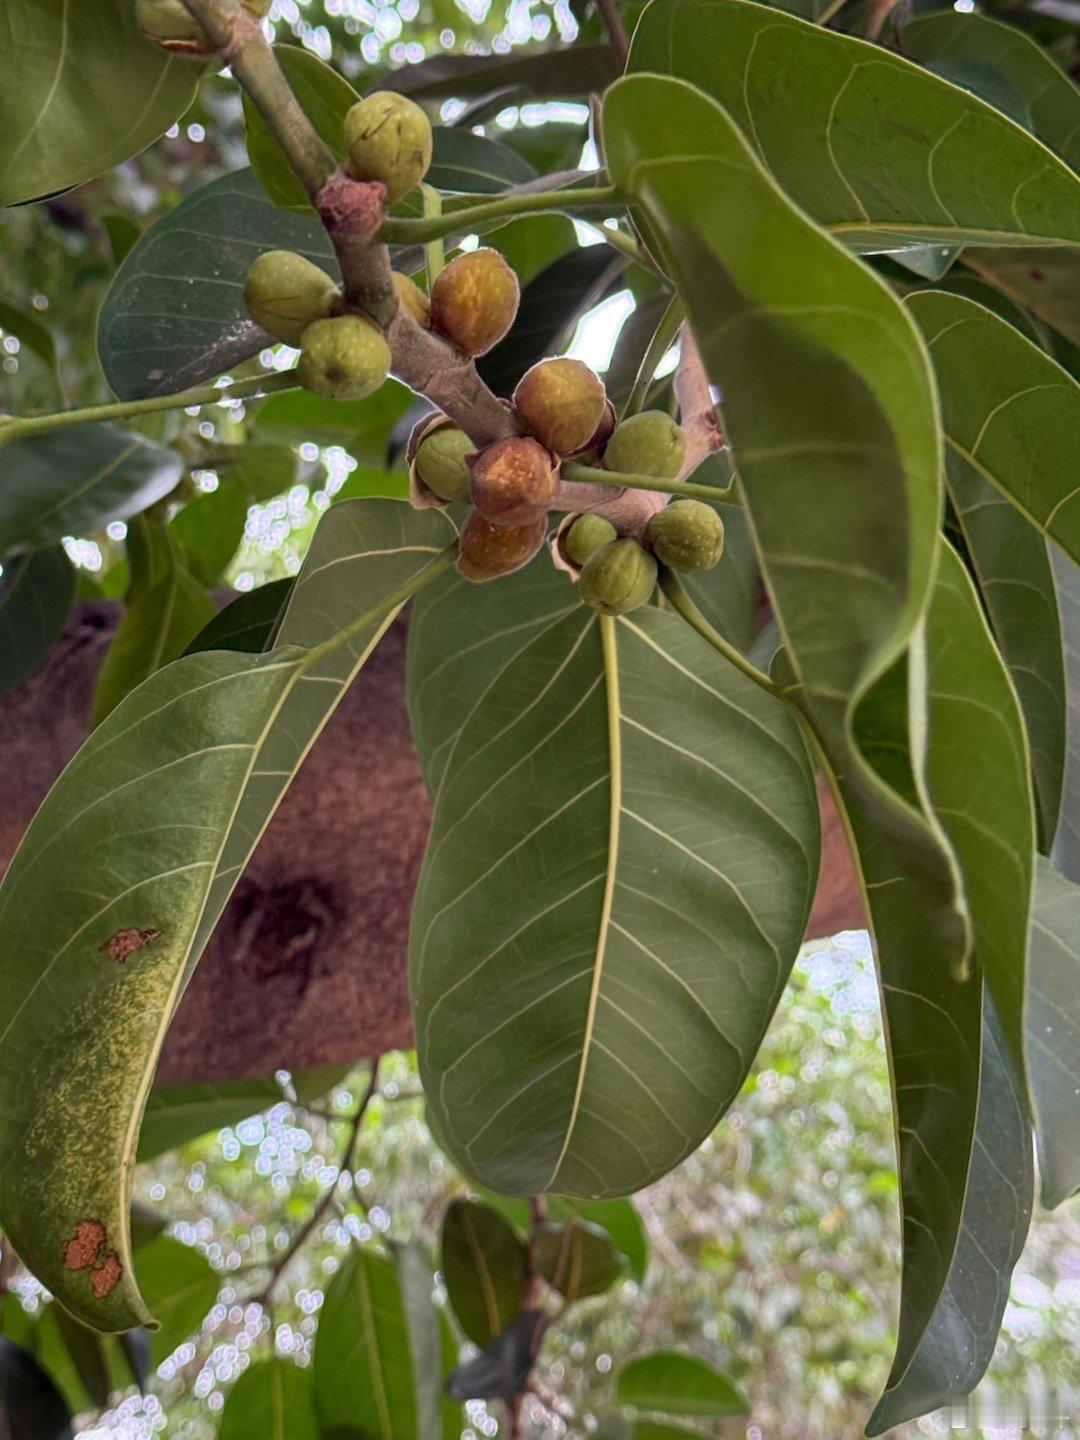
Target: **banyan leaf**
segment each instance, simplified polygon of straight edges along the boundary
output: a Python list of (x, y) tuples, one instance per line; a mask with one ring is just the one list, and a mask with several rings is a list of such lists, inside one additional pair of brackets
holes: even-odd
[(251, 502), (248, 493), (240, 483), (227, 481), (214, 490), (197, 496), (184, 505), (169, 522), (169, 532), (179, 544), (187, 567), (193, 576), (204, 585), (212, 585), (220, 580), (243, 539), (247, 517)]
[(444, 1217), (441, 1240), (441, 1270), (450, 1303), (464, 1335), (482, 1350), (516, 1316), (524, 1301), (527, 1285), (527, 1257), (524, 1243), (498, 1211), (477, 1201), (460, 1198), (451, 1202)]
[(716, 1369), (700, 1359), (673, 1350), (661, 1350), (640, 1356), (626, 1363), (617, 1375), (615, 1397), (618, 1402), (639, 1411), (652, 1412), (673, 1417), (719, 1419), (732, 1415), (749, 1414), (749, 1407), (735, 1386)]
[(0, 694), (23, 682), (40, 667), (49, 649), (61, 635), (75, 597), (76, 572), (61, 545), (11, 557), (3, 566), (0, 576)]
[(418, 513), (391, 501), (354, 501), (335, 507), (322, 519), (282, 621), (277, 649), (266, 656), (214, 651), (187, 656), (150, 677), (112, 712), (75, 757), (32, 822), (0, 888), (0, 929), (5, 945), (5, 983), (0, 1015), (0, 1217), (23, 1259), (72, 1314), (101, 1329), (120, 1330), (153, 1318), (135, 1284), (130, 1255), (128, 1197), (141, 1114), (164, 1032), (187, 979), (246, 861), (303, 757), (421, 572), (439, 554), (453, 530), (441, 512)]
[(7, 1338), (0, 1336), (0, 1402), (9, 1440), (75, 1440), (71, 1416), (66, 1403), (55, 1383), (29, 1350)]
[(618, 75), (611, 48), (605, 43), (517, 53), (507, 56), (436, 55), (416, 64), (405, 66), (381, 77), (376, 88), (392, 89), (420, 100), (484, 96), (509, 87), (519, 88), (530, 98), (550, 98), (584, 96), (598, 91)]
[(412, 394), (405, 386), (391, 380), (384, 383), (373, 395), (362, 401), (340, 401), (324, 398), (302, 389), (277, 393), (263, 402), (254, 414), (254, 430), (259, 436), (281, 443), (343, 444), (358, 458), (383, 463), (389, 435), (413, 402)]
[(1080, 1190), (1080, 1108), (1077, 1104), (1077, 1091), (1080, 1086), (1080, 927), (1080, 888), (1055, 870), (1050, 863), (1040, 860), (1037, 868), (1028, 969), (1028, 1069), (1037, 1144), (1042, 1204), (1052, 1209)]
[(183, 115), (193, 101), (201, 74), (200, 68), (149, 45), (136, 28), (134, 7), (109, 0), (7, 0), (0, 36), (0, 73), (18, 77), (18, 84), (5, 84), (0, 101), (0, 128), (6, 140), (0, 167), (0, 206), (41, 198), (83, 183), (143, 150)]
[(195, 637), (188, 646), (186, 653), (219, 649), (256, 653), (268, 648), (286, 604), (294, 582), (291, 578), (282, 578), (240, 595), (221, 610)]
[(927, 340), (938, 381), (949, 467), (970, 468), (1000, 491), (1041, 534), (1056, 541), (1075, 563), (1080, 563), (1080, 485), (1076, 484), (1075, 466), (1080, 447), (1080, 384), (1036, 345), (995, 314), (967, 297), (929, 290), (909, 297), (907, 301)]
[(37, 316), (0, 301), (0, 329), (18, 339), (21, 345), (36, 355), (51, 369), (56, 369), (56, 347), (51, 331)]
[(149, 1091), (140, 1134), (136, 1159), (140, 1164), (213, 1130), (235, 1125), (281, 1101), (283, 1091), (273, 1078), (255, 1078), (223, 1083), (206, 1082), (181, 1085), (155, 1086)]
[(744, 0), (651, 0), (635, 32), (629, 69), (665, 72), (695, 83), (723, 105), (784, 191), (811, 216), (858, 250), (887, 250), (911, 243), (1010, 245), (1080, 241), (1080, 179), (1045, 145), (984, 101), (906, 59), (867, 42)]
[(302, 470), (298, 476), (297, 456), (287, 445), (249, 441), (212, 453), (204, 467), (218, 472), (223, 484), (233, 482), (243, 489), (251, 503), (265, 503), (286, 491), (299, 479), (305, 478)]
[(135, 1265), (140, 1287), (160, 1324), (151, 1334), (151, 1352), (153, 1365), (159, 1365), (199, 1328), (216, 1301), (220, 1288), (220, 1278), (203, 1252), (168, 1235), (161, 1235), (136, 1250)]
[[(631, 1276), (639, 1283), (643, 1280), (648, 1261), (648, 1243), (642, 1218), (630, 1198), (582, 1202), (557, 1196), (548, 1196), (549, 1218), (556, 1222), (583, 1220), (605, 1231), (615, 1247), (627, 1260)], [(530, 1208), (526, 1201), (483, 1191), (488, 1203), (524, 1233), (531, 1224)]]
[(1056, 869), (1073, 882), (1080, 883), (1080, 569), (1052, 545), (1049, 550), (1061, 622), (1061, 640), (1065, 670), (1067, 743), (1061, 809), (1050, 855)]
[(184, 464), (176, 452), (146, 441), (142, 436), (102, 424), (86, 423), (0, 444), (0, 554), (52, 546), (67, 535), (86, 535), (110, 521), (128, 519), (167, 495), (180, 480)]
[[(494, 1189), (519, 1196), (548, 1191), (600, 1198), (629, 1193), (666, 1172), (699, 1145), (738, 1092), (781, 991), (803, 932), (817, 868), (818, 826), (812, 777), (799, 733), (783, 705), (754, 685), (675, 616), (650, 607), (614, 622), (578, 607), (549, 625), (493, 679), (468, 715), (437, 786), (433, 827), (414, 906), (410, 969), (421, 1073), (435, 1126), (465, 1172)], [(673, 710), (680, 715), (678, 742), (663, 738)]]
[(917, 16), (903, 27), (900, 37), (904, 53), (921, 62), (964, 62), (977, 65), (1004, 78), (1029, 108), (1032, 128), (1044, 143), (1063, 157), (1075, 169), (1080, 169), (1080, 95), (1072, 81), (1042, 46), (1021, 30), (984, 14), (942, 10)]
[[(933, 575), (941, 500), (940, 453), (932, 375), (918, 331), (905, 310), (879, 279), (792, 206), (757, 160), (734, 124), (707, 96), (676, 79), (633, 74), (610, 88), (604, 104), (607, 161), (678, 287), (710, 377), (723, 393), (723, 421), (765, 581), (792, 669), (791, 690), (828, 757), (918, 893), (923, 943), (937, 952), (943, 969), (963, 959), (969, 943), (955, 861), (919, 787), (903, 793), (882, 774), (855, 734), (854, 721), (863, 698), (915, 637)], [(906, 698), (916, 724), (926, 705), (918, 673)]]
[(244, 1371), (230, 1390), (221, 1413), (216, 1440), (319, 1440), (319, 1430), (314, 1407), (311, 1371), (279, 1357), (257, 1360)]
[(626, 1267), (625, 1260), (602, 1228), (579, 1219), (542, 1226), (534, 1236), (535, 1265), (539, 1274), (569, 1303), (604, 1293), (623, 1277)]
[(1080, 249), (1060, 246), (1051, 248), (1019, 249), (988, 249), (973, 247), (965, 252), (964, 262), (978, 275), (1044, 321), (1075, 347), (1080, 346)]
[(424, 1241), (415, 1237), (407, 1241), (390, 1243), (390, 1247), (405, 1313), (412, 1363), (416, 1409), (417, 1440), (443, 1440), (443, 1432), (454, 1425), (453, 1412), (446, 1403), (444, 1377), (454, 1357), (455, 1349), (446, 1318), (434, 1300), (435, 1280)]

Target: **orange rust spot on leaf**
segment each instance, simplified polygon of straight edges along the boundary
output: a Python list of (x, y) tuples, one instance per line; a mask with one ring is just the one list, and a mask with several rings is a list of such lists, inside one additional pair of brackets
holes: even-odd
[(117, 932), (100, 947), (116, 962), (122, 965), (130, 955), (152, 943), (160, 937), (161, 929), (151, 928), (125, 927)]
[(92, 1290), (95, 1297), (99, 1299), (103, 1298), (111, 1292), (119, 1281), (124, 1272), (116, 1252), (110, 1252), (102, 1257), (102, 1262), (91, 1271), (90, 1280)]
[(97, 1264), (99, 1255), (106, 1241), (106, 1231), (104, 1225), (96, 1219), (84, 1219), (78, 1223), (75, 1234), (64, 1243), (64, 1266), (71, 1270), (79, 1270), (89, 1268)]

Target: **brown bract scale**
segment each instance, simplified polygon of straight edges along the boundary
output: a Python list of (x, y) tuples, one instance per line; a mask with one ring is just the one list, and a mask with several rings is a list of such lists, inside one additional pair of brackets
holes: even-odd
[(603, 418), (606, 400), (603, 383), (595, 373), (581, 361), (566, 356), (543, 360), (532, 366), (520, 380), (514, 392), (513, 402), (522, 426), (542, 444), (559, 455), (570, 455), (589, 444)]
[(607, 399), (597, 427), (587, 443), (581, 450), (574, 452), (574, 457), (585, 463), (598, 463), (608, 442), (617, 425), (617, 412), (611, 400)]
[(375, 234), (385, 217), (387, 205), (387, 188), (380, 180), (357, 180), (339, 168), (333, 173), (319, 192), (316, 200), (319, 216), (330, 235), (365, 241)]
[(529, 562), (543, 546), (547, 529), (546, 514), (517, 526), (493, 526), (475, 509), (469, 515), (461, 531), (457, 568), (463, 577), (475, 583), (482, 583), (517, 571)]
[(519, 525), (548, 509), (557, 491), (558, 471), (555, 459), (542, 445), (529, 437), (512, 437), (487, 447), (470, 461), (472, 473), (470, 491), (472, 502), (492, 525)]
[(508, 333), (516, 316), (520, 300), (520, 286), (515, 272), (498, 252), (488, 247), (455, 256), (441, 272), (433, 284), (431, 294), (431, 323), (433, 328), (467, 356), (483, 355)]

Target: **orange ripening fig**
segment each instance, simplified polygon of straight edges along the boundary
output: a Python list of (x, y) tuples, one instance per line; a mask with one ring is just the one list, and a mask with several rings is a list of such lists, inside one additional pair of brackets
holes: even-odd
[(529, 562), (543, 546), (547, 531), (547, 517), (543, 514), (516, 526), (493, 526), (475, 509), (469, 515), (461, 531), (457, 569), (467, 579), (475, 583), (482, 583), (517, 571)]
[(446, 265), (433, 284), (430, 298), (432, 327), (467, 356), (483, 355), (508, 333), (515, 319), (520, 301), (520, 288), (516, 273), (495, 249), (481, 248), (457, 256)]
[(589, 445), (605, 415), (606, 393), (601, 379), (582, 361), (566, 357), (557, 357), (543, 360), (532, 366), (520, 380), (514, 392), (513, 402), (522, 426), (549, 449), (562, 456), (571, 455)]
[(492, 525), (518, 525), (548, 510), (558, 485), (558, 470), (554, 457), (542, 445), (527, 437), (512, 437), (489, 446), (469, 461), (471, 468), (470, 496), (475, 506)]

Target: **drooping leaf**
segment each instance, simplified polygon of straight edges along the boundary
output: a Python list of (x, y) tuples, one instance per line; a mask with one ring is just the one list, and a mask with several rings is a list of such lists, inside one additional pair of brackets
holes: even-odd
[(319, 1431), (314, 1406), (311, 1371), (279, 1357), (256, 1361), (244, 1371), (229, 1392), (222, 1410), (217, 1440), (319, 1440)]
[(972, 63), (1006, 79), (1029, 108), (1033, 131), (1075, 169), (1080, 169), (1080, 95), (1066, 73), (1058, 67), (1046, 50), (1021, 29), (983, 14), (942, 10), (916, 16), (902, 28), (901, 41), (904, 53), (921, 62), (944, 61)]
[[(753, 685), (673, 615), (648, 608), (615, 623), (576, 609), (548, 626), (486, 688), (457, 739), (438, 788), (435, 819), (414, 908), (410, 968), (419, 1056), (430, 1112), (459, 1165), (490, 1188), (521, 1196), (548, 1190), (597, 1198), (629, 1193), (667, 1171), (700, 1144), (738, 1091), (784, 984), (804, 927), (817, 864), (816, 802), (802, 740), (783, 706)], [(672, 706), (681, 717), (678, 743), (663, 738)]]
[[(386, 501), (356, 501), (334, 507), (322, 520), (277, 636), (282, 648), (264, 657), (217, 651), (191, 655), (156, 673), (117, 707), (79, 752), (33, 821), (0, 889), (1, 933), (19, 940), (7, 953), (0, 1016), (0, 1216), (22, 1258), (73, 1314), (102, 1329), (123, 1329), (151, 1318), (131, 1275), (127, 1189), (141, 1114), (163, 1034), (182, 989), (243, 867), (293, 774), (347, 686), (402, 603), (402, 595), (453, 533), (445, 516)], [(356, 627), (348, 641), (319, 652), (346, 627)]]
[(49, 649), (61, 635), (75, 597), (76, 572), (61, 545), (9, 558), (0, 575), (0, 694), (23, 682), (40, 667)]
[[(373, 1250), (354, 1245), (329, 1285), (320, 1317), (313, 1357), (314, 1398), (319, 1422), (324, 1433), (336, 1427), (390, 1440), (428, 1440), (419, 1435), (414, 1370), (408, 1321), (399, 1282), (392, 1262)], [(456, 1436), (460, 1418), (455, 1406), (443, 1404), (443, 1432), (447, 1440)], [(443, 1374), (448, 1374), (453, 1362), (452, 1344), (445, 1328), (442, 1333)]]
[(208, 468), (216, 470), (224, 480), (234, 482), (245, 491), (251, 503), (265, 503), (289, 489), (298, 479), (297, 457), (287, 445), (248, 441), (243, 444), (230, 447), (214, 454), (208, 462)]
[(139, 435), (102, 424), (80, 424), (0, 445), (0, 554), (48, 547), (69, 535), (83, 536), (114, 520), (124, 520), (150, 506), (176, 487), (184, 465), (178, 453), (147, 441)]
[(550, 214), (526, 216), (501, 226), (488, 236), (488, 243), (502, 253), (516, 273), (522, 286), (526, 286), (551, 264), (577, 248), (578, 244), (574, 223), (566, 216)]
[(215, 616), (198, 634), (190, 644), (186, 653), (220, 649), (256, 653), (268, 648), (285, 607), (294, 581), (288, 577), (265, 584), (240, 595)]
[(179, 544), (190, 573), (205, 586), (218, 582), (234, 556), (243, 538), (250, 502), (248, 493), (238, 482), (226, 482), (213, 491), (197, 496), (181, 508), (169, 523), (169, 531)]
[[(603, 123), (608, 163), (678, 286), (711, 379), (721, 388), (724, 425), (765, 581), (792, 666), (792, 692), (837, 771), (918, 891), (923, 944), (935, 949), (944, 968), (965, 954), (969, 943), (955, 864), (941, 831), (918, 791), (908, 795), (887, 782), (854, 734), (854, 717), (869, 688), (895, 662), (915, 632), (932, 580), (941, 501), (940, 456), (932, 378), (924, 348), (909, 315), (878, 278), (792, 207), (757, 161), (732, 121), (708, 97), (679, 80), (633, 74), (608, 90)], [(917, 675), (910, 701), (914, 717), (926, 707)], [(770, 10), (782, 34), (790, 22)], [(694, 154), (686, 155), (686, 135), (694, 136)]]
[(138, 1144), (137, 1161), (143, 1163), (213, 1130), (236, 1125), (248, 1117), (262, 1112), (282, 1099), (281, 1087), (271, 1078), (254, 1078), (240, 1081), (219, 1083), (209, 1082), (180, 1085), (154, 1086), (149, 1092)]
[[(49, 1302), (39, 1318), (39, 1326), (43, 1332), (47, 1327), (53, 1329), (64, 1352), (64, 1358), (69, 1369), (76, 1398), (69, 1392), (67, 1397), (75, 1413), (90, 1406), (102, 1408), (107, 1404), (112, 1390), (105, 1350), (105, 1337), (71, 1317), (55, 1302)], [(43, 1344), (39, 1344), (38, 1355), (63, 1386), (61, 1372), (47, 1361), (47, 1352)]]
[(537, 1270), (568, 1303), (604, 1293), (622, 1277), (626, 1268), (624, 1258), (618, 1251), (606, 1231), (585, 1221), (573, 1220), (543, 1227), (535, 1235), (535, 1261)]
[(74, 1440), (74, 1431), (69, 1410), (55, 1383), (31, 1353), (22, 1346), (5, 1337), (0, 1337), (0, 1396), (10, 1440)]
[(139, 1286), (161, 1326), (150, 1335), (153, 1365), (159, 1365), (199, 1328), (217, 1299), (221, 1281), (207, 1257), (199, 1250), (167, 1235), (162, 1235), (137, 1249), (135, 1263)]
[(527, 1286), (527, 1264), (525, 1246), (517, 1234), (495, 1209), (475, 1201), (458, 1198), (448, 1206), (443, 1223), (441, 1242), (441, 1269), (450, 1303), (464, 1335), (482, 1350), (521, 1310)]
[(664, 1350), (643, 1355), (625, 1364), (618, 1374), (615, 1393), (617, 1401), (636, 1410), (678, 1417), (719, 1419), (728, 1416), (750, 1413), (748, 1405), (734, 1385), (716, 1369), (700, 1359), (676, 1351)]
[(1041, 142), (979, 98), (899, 56), (867, 42), (744, 0), (651, 0), (635, 32), (629, 69), (676, 75), (701, 87), (724, 106), (785, 192), (819, 222), (859, 250), (881, 250), (912, 243), (1011, 245), (1080, 240), (1080, 179)]
[(0, 166), (0, 205), (11, 205), (51, 195), (89, 180), (145, 149), (186, 112), (194, 98), (202, 70), (181, 58), (170, 57), (139, 35), (132, 7), (107, 0), (6, 0), (3, 26), (0, 30), (0, 73), (18, 77), (18, 84), (6, 84), (0, 97), (0, 130), (6, 139)]
[(377, 88), (390, 89), (424, 100), (489, 95), (509, 87), (519, 88), (530, 98), (570, 97), (595, 93), (616, 77), (617, 69), (610, 47), (606, 44), (584, 45), (500, 56), (438, 55), (381, 76)]
[(1028, 1068), (1038, 1152), (1042, 1204), (1053, 1209), (1080, 1189), (1080, 1108), (1077, 1104), (1077, 1091), (1080, 1086), (1080, 906), (1080, 888), (1058, 873), (1046, 860), (1038, 863), (1028, 968)]

